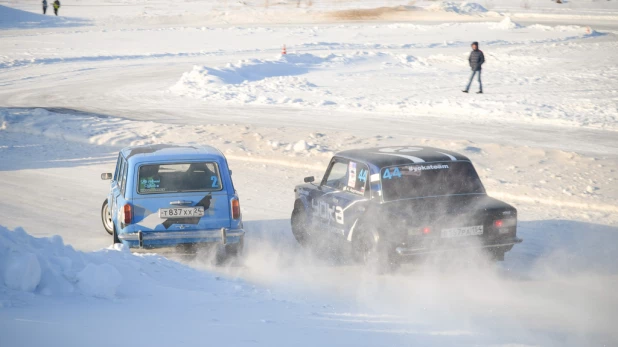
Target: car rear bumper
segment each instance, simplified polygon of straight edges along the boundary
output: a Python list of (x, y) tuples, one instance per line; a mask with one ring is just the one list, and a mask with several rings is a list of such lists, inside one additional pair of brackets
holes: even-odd
[(189, 231), (171, 231), (143, 232), (141, 231), (129, 233), (123, 233), (118, 235), (119, 240), (127, 243), (131, 247), (149, 247), (166, 247), (170, 245), (192, 243), (218, 243), (227, 244), (238, 243), (245, 232), (243, 229), (237, 229), (222, 228), (218, 229), (199, 230)]
[(489, 243), (476, 244), (458, 245), (450, 245), (431, 247), (423, 246), (417, 246), (405, 247), (399, 246), (395, 248), (395, 252), (402, 257), (444, 252), (455, 251), (459, 251), (469, 249), (487, 249), (491, 250), (496, 249), (502, 249), (506, 251), (510, 250), (515, 244), (521, 243), (523, 239), (515, 237), (506, 239), (502, 239)]

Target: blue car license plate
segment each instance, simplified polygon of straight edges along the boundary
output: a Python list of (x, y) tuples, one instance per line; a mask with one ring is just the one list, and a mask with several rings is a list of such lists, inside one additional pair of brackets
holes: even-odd
[(204, 206), (197, 206), (195, 207), (185, 207), (167, 208), (159, 209), (159, 218), (179, 218), (196, 217), (200, 217), (204, 216)]

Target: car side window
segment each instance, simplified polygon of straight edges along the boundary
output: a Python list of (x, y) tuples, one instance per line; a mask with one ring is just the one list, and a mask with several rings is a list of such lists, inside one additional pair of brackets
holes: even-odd
[(118, 168), (118, 177), (117, 182), (119, 190), (120, 189), (122, 184), (123, 178), (122, 174), (124, 167), (124, 161), (121, 157), (120, 162)]
[(119, 154), (117, 161), (113, 178), (114, 181), (118, 181), (120, 172), (120, 168), (122, 161), (122, 156), (123, 155)]
[(124, 197), (125, 195), (125, 189), (127, 180), (128, 166), (126, 160), (123, 160), (123, 166), (122, 177), (121, 192)]
[(351, 193), (356, 195), (365, 196), (367, 191), (367, 181), (369, 177), (369, 172), (366, 164), (358, 162), (339, 159), (335, 159), (331, 164), (328, 169), (324, 179), (322, 185), (335, 189)]
[(338, 159), (331, 163), (327, 173), (323, 182), (323, 185), (336, 189), (341, 190), (347, 183), (348, 165), (347, 161), (340, 160)]
[(352, 161), (348, 162), (348, 172), (346, 186), (342, 189), (353, 194), (364, 196), (366, 194), (366, 188), (368, 184), (369, 173), (367, 165), (363, 163)]

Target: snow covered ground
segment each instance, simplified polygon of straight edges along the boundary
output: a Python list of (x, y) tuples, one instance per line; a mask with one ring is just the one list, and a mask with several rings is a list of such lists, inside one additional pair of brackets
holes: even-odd
[[(490, 0), (477, 3), (422, 1), (167, 1), (63, 1), (60, 18), (39, 15), (39, 1), (0, 1), (0, 346), (106, 346), (112, 341), (151, 346), (220, 344), (241, 345), (589, 346), (617, 344), (618, 280), (618, 67), (618, 1), (522, 1)], [(431, 145), (465, 153), (473, 160), (490, 194), (515, 205), (520, 213), (519, 235), (525, 239), (497, 266), (472, 255), (405, 266), (394, 274), (378, 276), (324, 254), (313, 254), (297, 246), (288, 227), (294, 188), (307, 175), (321, 176), (330, 155), (342, 149), (399, 144)], [(101, 226), (99, 211), (108, 187), (98, 174), (112, 170), (117, 151), (125, 145), (149, 143), (209, 143), (225, 151), (232, 167), (248, 232), (247, 253), (241, 264), (215, 268), (203, 254), (193, 260), (176, 254), (133, 254), (122, 248), (109, 248), (111, 240)], [(470, 41), (479, 41), (488, 61), (483, 70), (485, 95), (460, 93), (469, 75), (466, 61)], [(284, 43), (289, 54), (279, 55)]]

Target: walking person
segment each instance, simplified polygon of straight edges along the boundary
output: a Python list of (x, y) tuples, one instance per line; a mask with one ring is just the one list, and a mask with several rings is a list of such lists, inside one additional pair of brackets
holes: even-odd
[(46, 12), (48, 5), (47, 0), (42, 0), (42, 5), (43, 13), (45, 16)]
[(483, 52), (478, 48), (478, 42), (473, 42), (471, 46), (472, 47), (472, 51), (469, 56), (469, 62), (472, 72), (470, 79), (466, 87), (463, 91), (464, 93), (468, 93), (469, 89), (476, 74), (478, 74), (479, 92), (478, 90), (477, 94), (482, 94), (483, 92), (481, 79), (481, 75), (482, 65), (485, 61)]
[(55, 0), (53, 3), (54, 12), (57, 17), (58, 15), (58, 11), (61, 6), (60, 2), (59, 0)]

